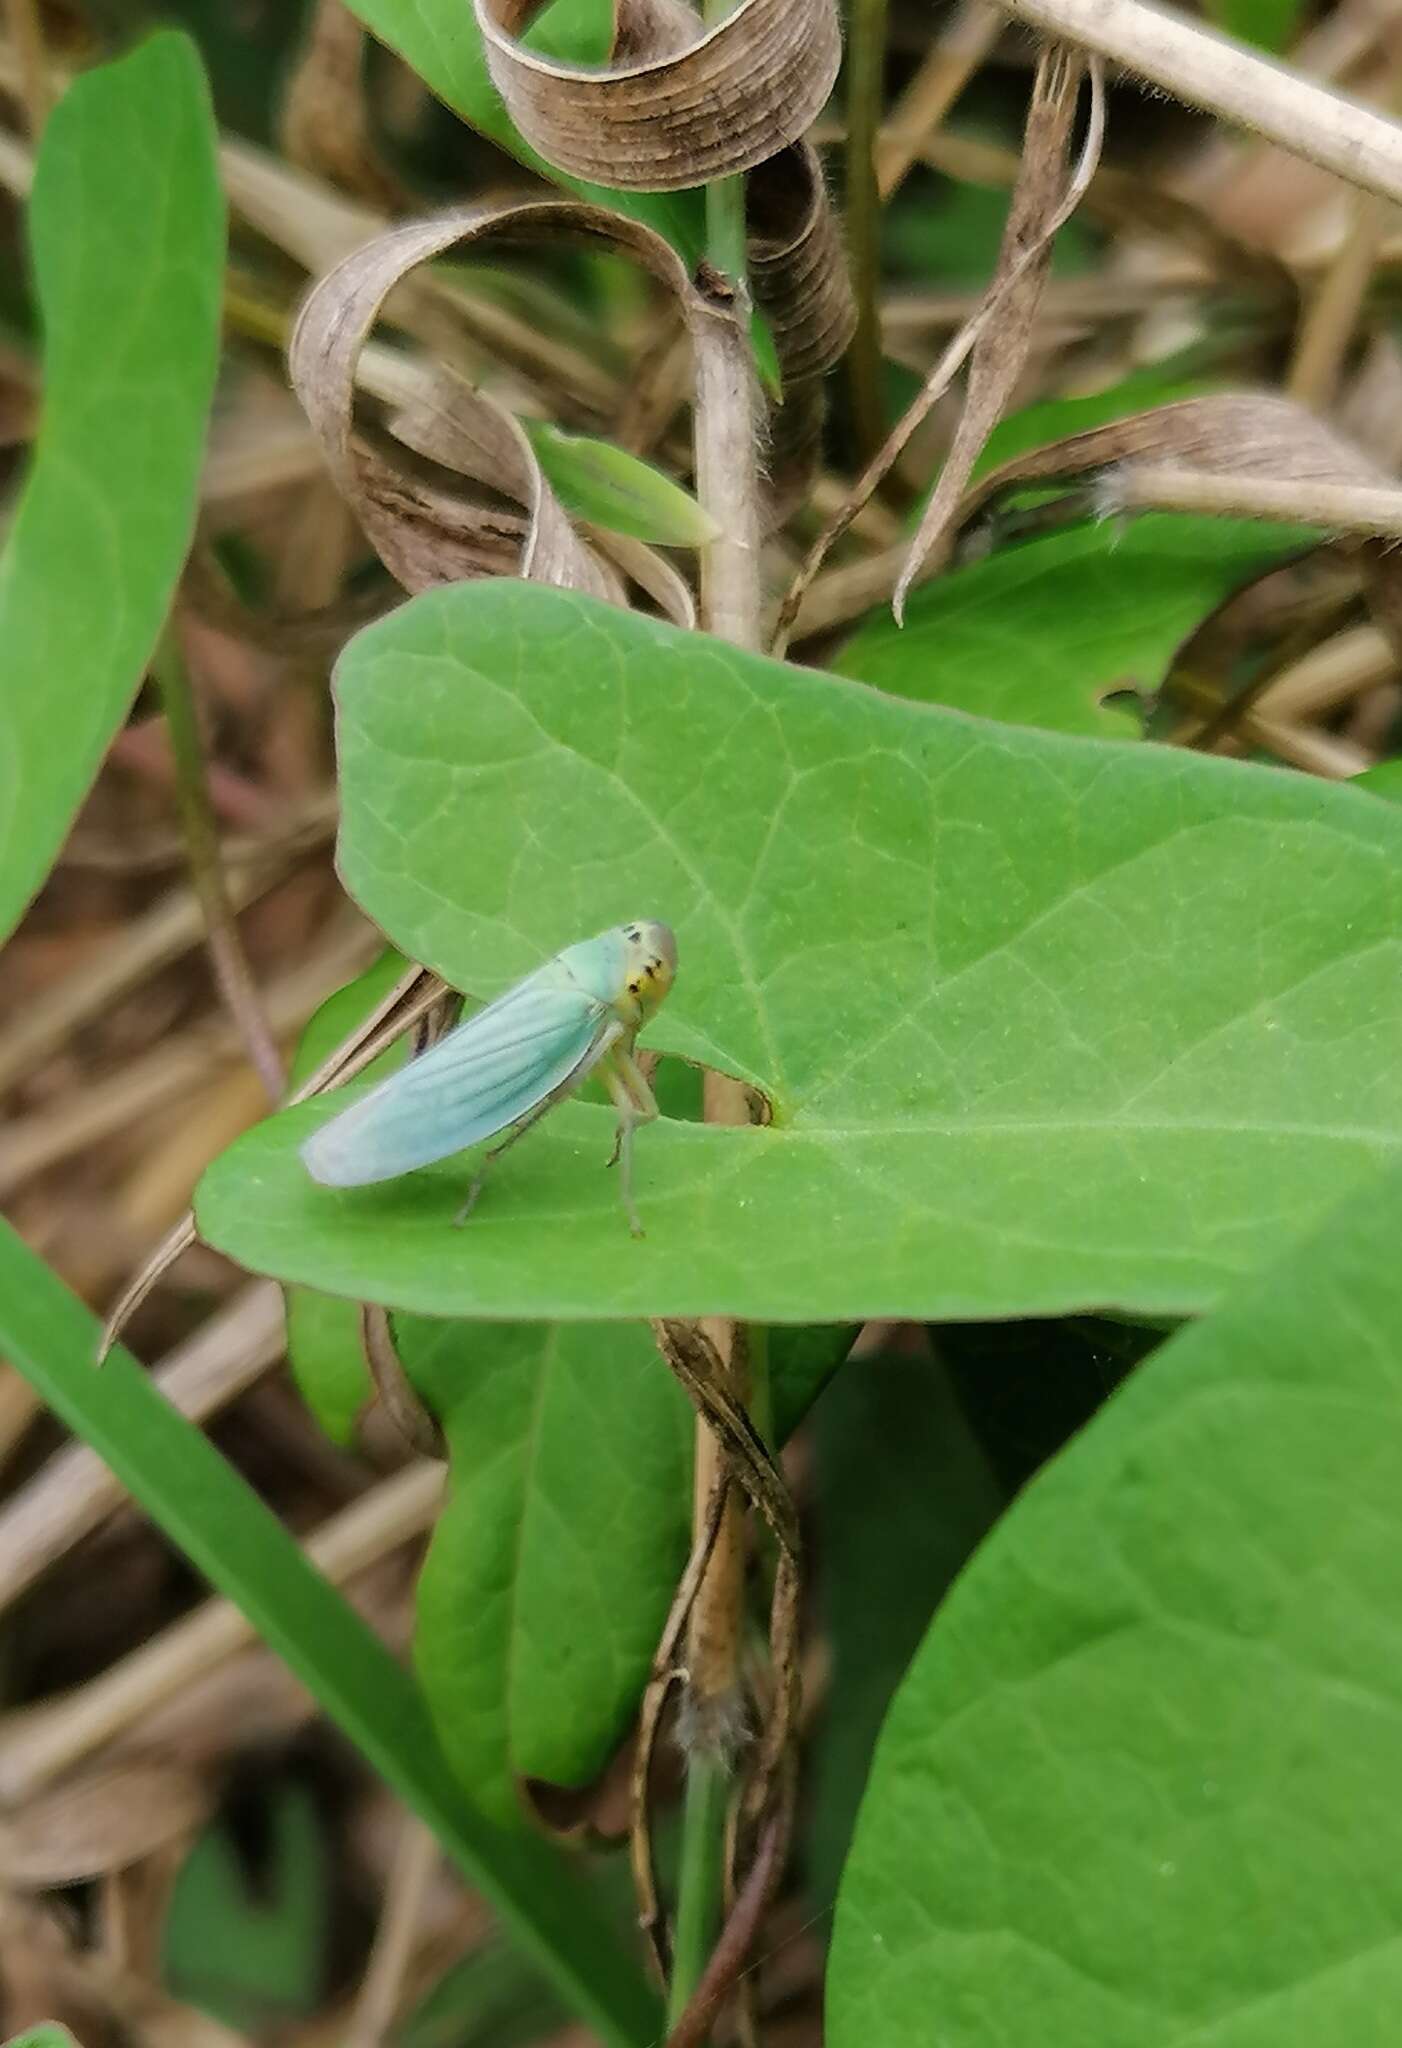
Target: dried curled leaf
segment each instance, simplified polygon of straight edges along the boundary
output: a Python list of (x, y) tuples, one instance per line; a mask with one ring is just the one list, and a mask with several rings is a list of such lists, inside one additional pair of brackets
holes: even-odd
[(612, 188), (661, 191), (684, 188), (751, 169), (802, 137), (829, 97), (840, 63), (840, 34), (833, 0), (745, 0), (724, 20), (704, 31), (695, 13), (675, 0), (618, 0), (612, 61), (597, 69), (546, 58), (517, 40), (539, 9), (540, 0), (474, 0), (491, 76), (520, 132), (551, 164), (575, 176)]
[(751, 287), (772, 331), (787, 391), (791, 385), (820, 377), (840, 359), (851, 337), (855, 316), (846, 260), (815, 150), (805, 142), (774, 156), (751, 177), (746, 188), (748, 261)]
[(749, 278), (757, 303), (768, 320), (779, 361), (783, 388), (782, 403), (772, 412), (769, 460), (769, 517), (779, 524), (806, 493), (818, 457), (824, 410), (822, 380), (847, 349), (856, 320), (848, 268), (816, 152), (805, 142), (772, 157), (751, 176), (746, 187)]
[(514, 574), (617, 600), (620, 585), (583, 544), (545, 480), (530, 445), (511, 416), (450, 372), (422, 367), (384, 350), (374, 356), (376, 395), (393, 407), (391, 425), (401, 447), (500, 492), (525, 509), (526, 520), (488, 499), (465, 497), (452, 487), (383, 452), (353, 426), (357, 373), (367, 337), (392, 289), (413, 269), (458, 243), (492, 231), (502, 216), (478, 209), (462, 209), (390, 230), (349, 255), (315, 287), (303, 306), (289, 349), (291, 379), (325, 452), (333, 476), (390, 572), (410, 591), (485, 574)]
[(1304, 406), (1269, 392), (1211, 394), (1149, 409), (1023, 453), (985, 475), (960, 501), (956, 523), (963, 525), (999, 494), (1028, 484), (1096, 475), (1102, 479), (1101, 502), (1105, 510), (1172, 507), (1168, 493), (1155, 493), (1154, 478), (1189, 475), (1239, 481), (1239, 503), (1194, 508), (1268, 517), (1268, 501), (1253, 486), (1289, 486), (1294, 493), (1295, 518), (1329, 526), (1330, 493), (1342, 487), (1360, 505), (1372, 505), (1381, 518), (1390, 504), (1393, 521), (1402, 515), (1402, 491), (1370, 457)]
[(585, 532), (600, 554), (612, 562), (635, 584), (651, 598), (661, 614), (683, 629), (692, 630), (697, 622), (695, 601), (690, 587), (665, 557), (635, 538), (612, 529), (599, 529), (586, 524)]
[[(293, 383), (323, 445), (334, 476), (388, 567), (410, 589), (481, 575), (517, 574), (618, 599), (621, 588), (615, 564), (678, 624), (695, 620), (690, 593), (670, 565), (625, 536), (592, 532), (588, 546), (548, 487), (527, 437), (516, 421), (446, 370), (428, 368), (365, 340), (389, 292), (418, 264), (460, 244), (496, 237), (519, 243), (577, 241), (632, 257), (673, 295), (699, 366), (723, 346), (731, 315), (694, 282), (676, 251), (644, 224), (576, 201), (549, 200), (496, 208), (463, 207), (390, 230), (343, 260), (307, 299), (288, 351)], [(800, 369), (824, 366), (845, 343), (844, 300), (830, 278), (839, 253), (814, 165), (811, 182), (792, 181), (803, 211), (786, 245), (774, 238), (768, 277)], [(464, 501), (443, 482), (408, 467), (416, 456), (511, 493), (527, 509), (528, 521), (500, 506)], [(357, 382), (382, 402), (405, 463), (395, 462), (354, 428), (352, 410)], [(811, 317), (801, 311), (805, 290), (814, 299)], [(815, 374), (805, 404), (819, 404)], [(796, 265), (796, 282), (784, 277), (787, 263)]]

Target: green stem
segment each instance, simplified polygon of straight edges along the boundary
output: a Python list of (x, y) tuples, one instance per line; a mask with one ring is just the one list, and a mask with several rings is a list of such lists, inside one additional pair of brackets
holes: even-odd
[(880, 320), (880, 204), (876, 152), (883, 106), (887, 0), (852, 0), (847, 58), (845, 210), (852, 283), (856, 307), (856, 326), (847, 358), (854, 441), (859, 464), (866, 465), (880, 448), (885, 437)]
[(190, 681), (173, 622), (168, 623), (151, 664), (166, 718), (174, 768), (176, 792), (192, 883), (204, 916), (207, 947), (216, 984), (272, 1103), (281, 1101), (285, 1075), (278, 1049), (263, 1012), (252, 973), (245, 955), (226, 886), (216, 823), (210, 798), (206, 765)]
[(747, 271), (744, 178), (741, 174), (713, 181), (705, 191), (706, 245), (707, 258), (713, 268), (735, 283), (743, 282)]
[(668, 1992), (668, 2027), (674, 2027), (698, 1985), (719, 1931), (723, 1895), (726, 1815), (733, 1780), (726, 1765), (714, 1756), (698, 1752), (688, 1758), (682, 1829), (672, 1969)]

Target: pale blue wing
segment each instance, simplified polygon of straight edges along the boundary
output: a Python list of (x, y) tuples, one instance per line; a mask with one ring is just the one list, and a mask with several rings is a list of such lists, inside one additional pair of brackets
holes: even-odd
[(607, 1008), (552, 962), (467, 1021), (313, 1134), (300, 1150), (311, 1177), (329, 1186), (359, 1186), (390, 1179), (453, 1154), (516, 1123), (576, 1076), (581, 1079), (619, 1028)]

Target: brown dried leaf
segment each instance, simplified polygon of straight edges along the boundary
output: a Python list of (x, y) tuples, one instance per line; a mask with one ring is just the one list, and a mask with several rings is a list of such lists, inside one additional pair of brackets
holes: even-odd
[[(1098, 140), (1087, 142), (1079, 174), (1068, 169), (1068, 150), (1085, 61), (1080, 53), (1053, 43), (1040, 56), (1026, 122), (1021, 160), (988, 299), (1000, 298), (997, 321), (986, 322), (973, 345), (964, 406), (937, 483), (922, 516), (894, 594), (893, 605), (898, 619), (910, 584), (947, 536), (960, 498), (979, 453), (1006, 406), (1027, 362), (1035, 319), (1048, 272), (1055, 233), (1066, 217), (1068, 200), (1087, 184), (1098, 150)], [(1092, 122), (1101, 99), (1093, 92)]]
[(960, 502), (955, 524), (962, 524), (1003, 491), (1035, 482), (1094, 474), (1100, 477), (1098, 499), (1103, 511), (1174, 509), (1229, 516), (1269, 518), (1325, 527), (1335, 532), (1396, 537), (1402, 533), (1402, 489), (1362, 450), (1301, 405), (1274, 393), (1214, 394), (1153, 409), (1024, 453), (985, 476)]
[(757, 303), (769, 322), (782, 375), (783, 401), (771, 414), (767, 511), (770, 523), (778, 525), (804, 498), (818, 459), (824, 410), (823, 378), (845, 353), (855, 324), (855, 310), (845, 256), (815, 150), (804, 142), (773, 156), (749, 177), (746, 193), (749, 279)]
[(1210, 394), (1149, 409), (1026, 452), (988, 473), (965, 497), (960, 508), (962, 518), (1011, 485), (1086, 474), (1122, 464), (1172, 463), (1187, 468), (1305, 481), (1381, 483), (1386, 476), (1363, 451), (1334, 431), (1313, 412), (1278, 394), (1263, 391)]
[(35, 1890), (77, 1882), (136, 1863), (168, 1843), (196, 1832), (213, 1807), (209, 1788), (201, 1776), (170, 1762), (138, 1757), (82, 1775), (0, 1817), (0, 1879), (13, 1888)]
[(697, 624), (695, 598), (685, 580), (663, 555), (636, 538), (609, 530), (586, 525), (584, 530), (591, 544), (598, 553), (608, 558), (649, 597), (662, 615), (684, 630), (691, 630)]
[[(1311, 493), (1345, 492), (1350, 503), (1376, 515), (1402, 516), (1402, 493), (1360, 449), (1306, 409), (1272, 392), (1211, 394), (1154, 408), (1024, 452), (990, 471), (964, 492), (951, 525), (951, 534), (968, 528), (998, 496), (1032, 484), (1098, 478), (1097, 502), (1105, 513), (1153, 505), (1160, 481), (1186, 475), (1224, 481), (1238, 493), (1241, 516), (1285, 516), (1279, 509), (1270, 513), (1261, 494), (1284, 488), (1295, 494), (1295, 519), (1306, 518)], [(903, 555), (897, 546), (831, 571), (811, 593), (796, 621), (798, 639), (826, 632), (882, 602), (894, 586)], [(1380, 557), (1379, 574), (1391, 575), (1392, 552)], [(1402, 632), (1402, 603), (1398, 603), (1399, 636)], [(1331, 523), (1316, 511), (1318, 524)]]
[[(784, 597), (776, 621), (772, 652), (782, 654), (803, 600), (830, 549), (848, 529), (1009, 300), (1020, 287), (1024, 274), (1036, 267), (1057, 232), (1079, 204), (1098, 161), (1104, 126), (1103, 67), (1097, 57), (1085, 61), (1091, 90), (1086, 134), (1075, 169), (1050, 214), (1043, 214), (1039, 234), (1032, 237), (1007, 261), (1000, 252), (999, 268), (977, 311), (967, 320), (928, 375), (921, 390), (846, 495), (840, 507), (827, 518)], [(918, 574), (925, 552), (923, 532), (916, 540), (896, 592), (897, 616), (904, 591)]]
[(489, 70), (519, 130), (550, 163), (582, 179), (618, 189), (672, 190), (750, 169), (802, 137), (829, 97), (840, 62), (840, 35), (833, 0), (745, 0), (720, 22), (704, 31), (695, 14), (676, 0), (617, 0), (612, 62), (601, 69), (570, 64), (531, 52), (517, 40), (539, 9), (540, 0), (474, 0)]
[(312, 290), (298, 320), (288, 355), (293, 384), (324, 449), (333, 477), (393, 576), (411, 591), (478, 575), (513, 574), (616, 599), (619, 585), (580, 541), (514, 418), (455, 376), (380, 351), (377, 395), (391, 400), (400, 445), (500, 490), (525, 509), (526, 518), (464, 495), (388, 456), (353, 428), (354, 399), (362, 348), (390, 292), (419, 264), (499, 227), (504, 213), (478, 209), (459, 209), (380, 234), (346, 258)]
[[(1228, 233), (1209, 213), (1182, 194), (1164, 186), (1142, 171), (1100, 164), (1088, 184), (1083, 201), (1086, 214), (1117, 234), (1168, 241), (1189, 253), (1202, 264), (1205, 277), (1221, 277), (1237, 290), (1246, 288), (1293, 309), (1299, 297), (1296, 277), (1278, 256)], [(978, 184), (1010, 186), (1015, 184), (1021, 159), (1018, 152), (964, 132), (940, 129), (927, 136), (920, 151), (923, 161), (952, 178)]]
[[(515, 242), (579, 242), (629, 256), (666, 287), (679, 307), (698, 366), (716, 355), (726, 322), (667, 243), (643, 224), (579, 202), (550, 200), (494, 208), (462, 207), (390, 231), (351, 256), (317, 286), (304, 306), (289, 352), (294, 384), (326, 449), (333, 474), (392, 571), (410, 588), (474, 574), (520, 574), (620, 599), (614, 561), (679, 624), (692, 620), (691, 596), (663, 559), (600, 537), (598, 554), (586, 546), (541, 476), (534, 455), (515, 421), (446, 370), (424, 368), (383, 349), (364, 349), (364, 339), (388, 293), (415, 265), (460, 244), (496, 237)], [(417, 454), (515, 493), (528, 510), (529, 522), (481, 503), (469, 506), (435, 479), (400, 469), (352, 429), (351, 409), (357, 380), (390, 405), (392, 426), (406, 454)]]
[(748, 179), (746, 193), (749, 277), (756, 301), (768, 320), (783, 373), (785, 390), (823, 375), (843, 356), (856, 318), (846, 261), (816, 152), (805, 142), (772, 157)]

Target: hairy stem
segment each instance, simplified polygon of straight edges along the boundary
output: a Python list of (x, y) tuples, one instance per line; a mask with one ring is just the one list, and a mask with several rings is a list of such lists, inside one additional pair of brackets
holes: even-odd
[(1102, 54), (1185, 102), (1265, 138), (1360, 187), (1402, 201), (1402, 126), (1370, 108), (1331, 90), (1164, 5), (1138, 0), (1003, 0), (1008, 12), (1050, 35)]

